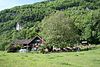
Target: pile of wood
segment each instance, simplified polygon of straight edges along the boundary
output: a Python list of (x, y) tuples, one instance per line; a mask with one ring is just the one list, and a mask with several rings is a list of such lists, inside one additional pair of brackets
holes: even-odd
[(46, 48), (43, 50), (45, 54), (46, 51), (46, 53), (51, 52), (72, 52), (83, 51), (87, 51), (93, 49), (91, 48), (95, 48), (95, 46), (93, 45), (89, 45), (85, 46), (81, 45), (80, 46), (72, 47), (59, 48), (53, 47), (52, 49)]

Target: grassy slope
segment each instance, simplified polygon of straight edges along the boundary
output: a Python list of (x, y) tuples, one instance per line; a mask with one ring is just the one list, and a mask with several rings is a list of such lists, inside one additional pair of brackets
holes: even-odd
[(67, 53), (69, 52), (63, 53), (56, 53), (44, 54), (40, 54), (32, 53), (34, 54), (30, 53), (10, 53), (0, 52), (0, 67), (99, 67), (100, 65), (100, 48), (99, 48), (95, 50), (86, 51), (82, 52), (71, 52)]

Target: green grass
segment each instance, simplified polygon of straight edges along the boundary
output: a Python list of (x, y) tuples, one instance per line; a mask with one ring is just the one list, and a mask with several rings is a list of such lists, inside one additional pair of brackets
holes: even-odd
[(55, 53), (44, 54), (28, 53), (12, 53), (0, 52), (0, 67), (100, 67), (100, 48), (98, 48), (96, 49), (87, 51), (77, 52), (71, 52)]

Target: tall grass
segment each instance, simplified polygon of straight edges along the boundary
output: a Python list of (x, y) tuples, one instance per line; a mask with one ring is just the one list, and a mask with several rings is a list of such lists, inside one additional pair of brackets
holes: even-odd
[(100, 67), (100, 47), (95, 48), (97, 49), (87, 51), (77, 52), (70, 52), (54, 53), (44, 54), (38, 53), (40, 54), (34, 53), (10, 53), (2, 52), (1, 50), (0, 55), (0, 67)]

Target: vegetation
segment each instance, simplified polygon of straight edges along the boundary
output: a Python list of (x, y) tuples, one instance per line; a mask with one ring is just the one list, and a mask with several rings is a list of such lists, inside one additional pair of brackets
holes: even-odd
[(42, 67), (40, 66), (47, 67), (99, 67), (100, 65), (100, 45), (98, 48), (90, 51), (76, 52), (59, 53), (41, 54), (39, 53), (40, 54), (32, 53), (12, 53), (0, 52), (0, 67)]
[[(50, 25), (59, 23), (59, 27), (55, 27), (57, 31), (58, 29), (59, 31), (59, 33), (64, 33), (68, 34), (67, 31), (70, 33), (70, 32), (74, 33), (73, 28), (72, 26), (70, 30), (65, 31), (66, 28), (67, 30), (69, 26), (70, 28), (70, 22), (76, 29), (77, 33), (73, 34), (73, 37), (75, 34), (75, 39), (77, 34), (78, 35), (80, 36), (80, 39), (85, 39), (89, 41), (91, 43), (97, 44), (100, 43), (100, 10), (100, 0), (47, 0), (42, 2), (29, 5), (17, 6), (13, 8), (9, 9), (7, 9), (0, 11), (0, 50), (4, 50), (7, 45), (13, 40), (18, 39), (26, 39), (31, 38), (39, 33), (35, 31), (37, 30), (35, 29), (40, 29), (40, 32), (42, 36), (46, 39), (48, 39), (48, 41), (46, 42), (52, 44), (53, 42), (54, 44), (56, 40), (54, 42), (52, 40), (49, 40), (48, 37), (46, 38), (47, 35), (45, 36), (42, 34), (46, 32), (44, 29), (48, 26), (45, 26), (42, 31), (41, 28), (38, 27), (42, 26), (38, 24), (50, 24)], [(22, 25), (23, 29), (19, 31), (16, 31), (15, 29), (16, 23), (20, 23)], [(64, 31), (62, 31), (60, 24), (63, 25), (65, 24), (65, 22), (67, 23), (65, 27), (64, 28), (63, 27)], [(50, 38), (56, 34), (56, 32), (54, 35), (54, 28), (50, 34), (51, 37)], [(63, 42), (60, 45), (63, 43), (64, 44), (68, 43), (68, 41), (65, 41), (67, 42), (60, 40)], [(61, 14), (60, 13), (64, 14), (65, 16), (62, 15), (62, 17), (58, 16)], [(64, 35), (59, 38), (65, 37), (68, 37), (66, 36)], [(58, 36), (55, 36), (55, 38), (57, 39)], [(69, 38), (72, 34), (68, 36)], [(58, 39), (58, 42), (58, 43), (60, 42)], [(77, 41), (73, 42), (76, 43), (76, 42)], [(55, 16), (57, 15), (58, 17)], [(49, 20), (52, 19), (51, 21)], [(53, 22), (56, 21), (58, 22)], [(50, 27), (49, 25), (48, 28)], [(58, 34), (61, 35), (63, 34)], [(66, 40), (65, 38), (63, 39)], [(52, 41), (52, 43), (50, 42), (51, 41)], [(61, 21), (60, 19), (61, 17)], [(48, 30), (50, 30), (49, 28)], [(72, 40), (71, 38), (70, 40)], [(58, 12), (58, 15), (57, 14)], [(52, 15), (53, 14), (55, 15)], [(58, 20), (60, 21), (57, 21)]]
[(75, 26), (73, 22), (69, 17), (67, 18), (64, 14), (63, 12), (56, 12), (55, 14), (44, 19), (39, 26), (41, 25), (40, 29), (41, 28), (42, 29), (40, 33), (40, 35), (44, 38), (46, 42), (44, 42), (50, 46), (62, 47), (63, 48), (69, 46), (73, 46), (71, 45), (77, 43), (78, 40), (79, 42), (79, 37), (77, 33), (77, 28), (75, 28)]

